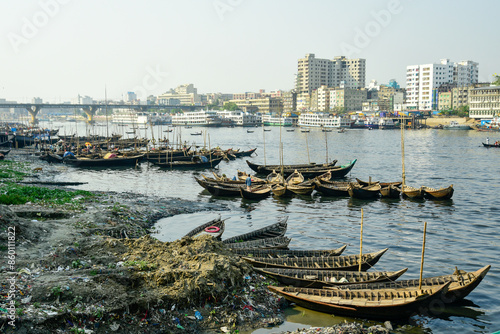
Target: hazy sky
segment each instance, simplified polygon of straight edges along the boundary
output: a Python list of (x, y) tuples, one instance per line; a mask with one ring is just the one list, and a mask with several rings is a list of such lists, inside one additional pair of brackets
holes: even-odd
[(109, 98), (118, 99), (128, 91), (137, 91), (141, 95), (156, 95), (184, 83), (193, 83), (200, 93), (217, 92), (233, 93), (259, 90), (292, 89), (298, 59), (313, 52), (319, 58), (332, 58), (343, 54), (351, 58), (366, 58), (368, 82), (373, 79), (385, 84), (394, 77), (404, 88), (406, 65), (438, 62), (443, 57), (453, 61), (470, 60), (479, 62), (479, 81), (490, 81), (493, 73), (500, 72), (500, 47), (498, 32), (499, 1), (415, 0), (300, 1), (296, 0), (135, 0), (42, 0), (38, 1), (0, 0), (0, 98), (29, 103), (33, 97), (42, 97), (44, 101), (57, 102), (69, 101), (79, 94), (99, 99), (104, 97), (105, 87)]

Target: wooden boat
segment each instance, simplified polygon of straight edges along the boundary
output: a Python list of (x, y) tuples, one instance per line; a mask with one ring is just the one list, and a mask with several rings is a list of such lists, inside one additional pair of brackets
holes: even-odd
[(240, 192), (240, 188), (244, 186), (245, 185), (235, 186), (231, 186), (215, 184), (215, 183), (206, 182), (204, 188), (208, 190), (211, 194), (215, 196), (232, 197), (238, 197), (241, 195)]
[(315, 188), (315, 184), (309, 185), (294, 184), (296, 185), (291, 184), (293, 185), (288, 185), (286, 186), (286, 190), (298, 195), (310, 195), (313, 191)]
[(294, 129), (288, 129), (285, 131), (289, 132), (293, 132), (296, 130)]
[[(339, 248), (335, 249), (327, 250), (293, 250), (271, 249), (231, 249), (232, 252), (237, 255), (249, 257), (257, 257), (280, 258), (293, 258), (302, 257), (321, 256), (325, 257), (332, 256), (337, 256), (341, 255), (347, 246), (345, 245)], [(287, 269), (279, 269), (282, 270), (289, 270)], [(269, 270), (269, 268), (265, 270)]]
[(257, 240), (269, 238), (281, 237), (286, 233), (287, 227), (287, 223), (288, 217), (284, 217), (286, 218), (274, 224), (269, 225), (257, 230), (236, 236), (223, 240), (223, 243), (227, 244), (232, 243), (239, 242), (243, 242)]
[(253, 130), (247, 130), (247, 133), (253, 133), (255, 131)]
[(195, 136), (202, 135), (202, 134), (201, 130), (200, 132), (191, 133), (192, 136)]
[[(422, 281), (422, 287), (426, 287), (438, 286), (450, 282), (451, 283), (442, 301), (446, 303), (451, 303), (464, 298), (472, 292), (479, 284), (492, 266), (488, 265), (474, 272), (464, 272), (466, 271), (456, 269), (454, 273), (450, 275), (446, 275), (423, 278)], [(419, 279), (413, 279), (409, 280), (401, 280), (393, 282), (370, 284), (364, 282), (361, 284), (351, 285), (340, 288), (345, 289), (354, 290), (363, 289), (369, 289), (373, 290), (380, 289), (409, 288), (417, 288), (419, 285)]]
[(235, 243), (224, 244), (228, 247), (234, 249), (247, 249), (251, 248), (268, 249), (286, 249), (291, 240), (291, 239), (287, 237), (281, 236), (282, 237), (271, 238)]
[(237, 178), (244, 183), (245, 183), (247, 178), (250, 176), (252, 181), (252, 185), (255, 184), (265, 184), (267, 181), (264, 179), (257, 177), (254, 175), (247, 174), (246, 172), (241, 171), (237, 170)]
[(491, 148), (493, 147), (500, 148), (500, 144), (492, 144), (482, 143), (484, 147)]
[(371, 272), (346, 271), (328, 270), (304, 270), (276, 268), (255, 268), (255, 270), (273, 277), (281, 283), (287, 285), (291, 285), (296, 287), (321, 288), (329, 286), (350, 285), (360, 283), (392, 282), (398, 278), (406, 272), (408, 268), (397, 271)]
[(305, 178), (304, 177), (301, 173), (296, 170), (294, 172), (287, 177), (285, 182), (286, 182), (287, 185), (295, 185), (304, 182)]
[(0, 147), (11, 147), (13, 145), (12, 141), (8, 140), (10, 141), (5, 141), (0, 143)]
[(274, 196), (279, 197), (289, 197), (293, 195), (293, 193), (289, 190), (288, 189), (287, 185), (277, 183), (271, 185), (271, 190)]
[(60, 155), (52, 153), (53, 152), (47, 152), (39, 156), (39, 159), (42, 160), (46, 161), (49, 163), (61, 163), (63, 162), (63, 158)]
[(374, 184), (369, 186), (364, 186), (357, 184), (353, 183), (352, 182), (348, 188), (348, 190), (349, 196), (354, 198), (361, 199), (375, 199), (379, 197), (380, 195), (380, 191), (381, 187), (379, 183)]
[[(359, 269), (359, 255), (351, 255), (347, 256), (327, 257), (305, 257), (293, 259), (277, 259), (257, 258), (244, 257), (242, 258), (256, 267), (273, 268), (286, 268), (303, 269), (332, 270), (355, 271)], [(387, 248), (377, 252), (363, 254), (361, 260), (362, 264), (361, 269), (364, 271), (370, 268), (377, 263), (380, 258), (387, 250)]]
[(438, 200), (445, 200), (449, 199), (453, 196), (454, 190), (453, 185), (450, 185), (450, 186), (442, 188), (437, 189), (424, 186), (422, 186), (422, 189), (424, 193), (424, 197), (431, 199)]
[(162, 168), (179, 169), (204, 169), (213, 168), (217, 166), (224, 158), (219, 158), (211, 160), (204, 162), (194, 156), (192, 161), (183, 161), (163, 162), (157, 163), (159, 162), (152, 161), (155, 165)]
[(257, 173), (262, 173), (267, 174), (272, 173), (273, 170), (277, 171), (281, 171), (281, 167), (288, 172), (287, 176), (292, 173), (296, 170), (316, 168), (319, 169), (324, 169), (326, 170), (330, 168), (334, 167), (338, 160), (334, 160), (330, 163), (326, 164), (319, 164), (313, 163), (305, 164), (283, 165), (284, 166), (278, 165), (262, 165), (250, 162), (251, 161), (245, 160), (250, 168)]
[(219, 239), (223, 233), (225, 228), (225, 220), (221, 220), (219, 216), (218, 218), (214, 219), (195, 228), (186, 234), (184, 237), (194, 237), (202, 235), (209, 235)]
[(271, 194), (271, 188), (267, 185), (264, 185), (260, 186), (255, 186), (251, 187), (251, 191), (249, 191), (244, 187), (240, 188), (240, 193), (242, 198), (253, 200), (258, 200), (263, 199), (267, 197)]
[(380, 192), (381, 196), (387, 198), (400, 198), (401, 192), (401, 188), (392, 184), (389, 185), (384, 187), (381, 187)]
[(448, 287), (451, 283), (449, 282), (438, 286), (425, 288), (420, 290), (416, 289), (409, 290), (405, 289), (363, 290), (351, 291), (339, 289), (321, 289), (290, 287), (284, 287), (268, 286), (269, 290), (283, 296), (287, 300), (295, 303), (300, 306), (322, 312), (359, 318), (380, 319), (386, 320), (393, 319), (406, 318), (422, 309), (426, 309), (435, 300), (439, 298), (447, 291)]
[(12, 150), (10, 149), (6, 150), (0, 150), (0, 154), (4, 155), (5, 156)]
[(191, 147), (188, 147), (184, 149), (165, 149), (159, 150), (149, 151), (145, 153), (145, 157), (147, 160), (154, 159), (162, 158), (164, 159), (168, 159), (172, 157), (185, 156), (192, 156)]
[(391, 185), (400, 186), (402, 185), (402, 181), (388, 182), (370, 181), (364, 181), (357, 178), (356, 177), (356, 181), (357, 181), (359, 185), (366, 186), (367, 186), (379, 183), (381, 187), (385, 187)]
[(339, 184), (338, 185), (331, 183), (323, 183), (319, 180), (315, 181), (316, 186), (316, 190), (325, 196), (336, 196), (340, 197), (345, 196), (349, 196), (348, 188), (349, 188), (348, 182), (338, 182)]
[(282, 184), (284, 183), (284, 179), (282, 175), (274, 170), (271, 173), (266, 176), (266, 181), (269, 183), (278, 183)]
[(403, 197), (406, 197), (412, 199), (423, 199), (424, 195), (424, 192), (422, 188), (417, 188), (404, 185), (401, 190)]
[(73, 166), (78, 167), (86, 167), (90, 168), (95, 167), (105, 167), (128, 166), (135, 166), (143, 159), (143, 154), (132, 156), (119, 156), (111, 158), (90, 158), (80, 157), (72, 159), (63, 158), (63, 163)]
[(232, 154), (238, 158), (246, 156), (250, 156), (255, 152), (257, 148), (256, 148), (245, 151), (234, 151), (230, 153)]

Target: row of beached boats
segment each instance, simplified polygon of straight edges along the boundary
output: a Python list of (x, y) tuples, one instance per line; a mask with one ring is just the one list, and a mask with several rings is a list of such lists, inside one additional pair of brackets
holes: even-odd
[[(422, 187), (418, 189), (402, 185), (402, 182), (368, 182), (358, 179), (354, 182), (337, 181), (332, 179), (332, 171), (328, 170), (322, 174), (311, 179), (306, 180), (302, 173), (296, 169), (286, 177), (274, 170), (263, 179), (240, 171), (237, 172), (237, 178), (231, 179), (213, 173), (215, 177), (201, 176), (204, 178), (194, 178), (199, 184), (214, 196), (231, 197), (239, 197), (256, 200), (265, 198), (271, 195), (278, 197), (289, 197), (295, 195), (311, 195), (314, 190), (325, 196), (348, 196), (360, 199), (375, 199), (380, 197), (395, 198), (402, 196), (406, 198), (417, 199), (425, 198), (437, 200), (451, 199), (454, 191), (453, 184), (445, 188), (436, 189), (428, 187)], [(252, 186), (247, 187), (246, 180), (250, 176)]]
[[(258, 230), (221, 241), (229, 250), (254, 266), (254, 270), (277, 280), (282, 286), (269, 285), (269, 289), (297, 305), (322, 312), (354, 317), (387, 320), (407, 317), (417, 313), (432, 311), (432, 305), (441, 305), (455, 302), (466, 297), (475, 289), (490, 269), (489, 265), (475, 271), (467, 272), (457, 269), (451, 274), (419, 279), (399, 280), (408, 268), (392, 271), (365, 271), (372, 268), (387, 251), (387, 249), (359, 255), (341, 255), (346, 246), (335, 249), (319, 250), (287, 250), (288, 243), (280, 244), (269, 241), (284, 237), (288, 223), (286, 219)], [(224, 221), (219, 218), (198, 227), (186, 235), (192, 237), (203, 234), (210, 234), (220, 240), (224, 229)]]
[(65, 163), (77, 167), (104, 167), (127, 166), (135, 166), (142, 161), (147, 161), (161, 168), (178, 169), (201, 169), (214, 168), (223, 160), (233, 160), (237, 158), (250, 156), (255, 152), (256, 148), (245, 151), (229, 149), (225, 150), (217, 149), (193, 151), (189, 147), (180, 149), (165, 148), (145, 152), (136, 150), (126, 151), (116, 151), (97, 153), (89, 151), (76, 156), (63, 151), (57, 152), (46, 151), (39, 158), (50, 162)]

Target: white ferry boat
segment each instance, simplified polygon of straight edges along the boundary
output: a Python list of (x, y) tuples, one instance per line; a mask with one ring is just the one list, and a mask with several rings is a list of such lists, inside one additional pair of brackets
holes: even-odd
[(252, 113), (244, 112), (239, 110), (233, 111), (229, 111), (223, 110), (225, 111), (217, 111), (217, 115), (222, 119), (224, 124), (224, 120), (230, 120), (230, 125), (246, 127), (253, 127), (262, 124), (262, 118), (261, 114), (257, 113), (256, 114)]
[(383, 117), (379, 119), (379, 121), (378, 125), (379, 129), (394, 129), (395, 125), (393, 120), (394, 119), (390, 118)]
[(221, 126), (222, 122), (221, 118), (217, 114), (217, 112), (212, 110), (187, 112), (176, 114), (172, 116), (172, 125), (183, 126), (181, 125), (190, 126), (201, 126), (210, 127)]
[(291, 117), (282, 116), (282, 117), (275, 115), (269, 114), (266, 114), (262, 115), (262, 124), (265, 126), (282, 126), (286, 127), (294, 125), (293, 124), (293, 118)]
[(298, 125), (302, 127), (313, 127), (336, 128), (350, 128), (353, 122), (349, 117), (339, 116), (335, 116), (331, 114), (323, 113), (304, 113), (299, 116), (298, 121)]
[(154, 125), (167, 124), (171, 123), (171, 115), (164, 115), (156, 113), (137, 112), (133, 110), (123, 110), (116, 112), (112, 115), (112, 123), (119, 124), (125, 124), (148, 125), (152, 124)]

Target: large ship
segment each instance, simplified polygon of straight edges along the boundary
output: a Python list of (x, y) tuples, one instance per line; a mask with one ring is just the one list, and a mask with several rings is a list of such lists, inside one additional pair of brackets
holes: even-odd
[(112, 115), (112, 123), (121, 124), (147, 125), (154, 124), (152, 125), (171, 124), (171, 115), (164, 115), (156, 113), (137, 112), (133, 110), (124, 110), (116, 112)]
[(237, 126), (248, 127), (253, 127), (262, 124), (262, 118), (261, 114), (257, 113), (253, 113), (245, 112), (239, 110), (233, 111), (229, 111), (226, 110), (222, 111), (217, 111), (218, 116), (222, 119), (224, 124), (224, 120), (229, 120), (231, 125)]
[(223, 120), (218, 116), (216, 111), (210, 110), (203, 110), (199, 111), (187, 112), (176, 114), (172, 116), (172, 125), (183, 126), (181, 125), (190, 126), (199, 126), (212, 127), (221, 126)]
[(336, 128), (350, 128), (353, 122), (348, 116), (335, 116), (331, 114), (323, 113), (304, 113), (299, 116), (298, 121), (298, 125), (304, 127), (313, 127)]
[(262, 124), (265, 126), (283, 126), (287, 127), (293, 125), (293, 119), (292, 117), (272, 115), (273, 114), (265, 114), (263, 115), (262, 116)]

